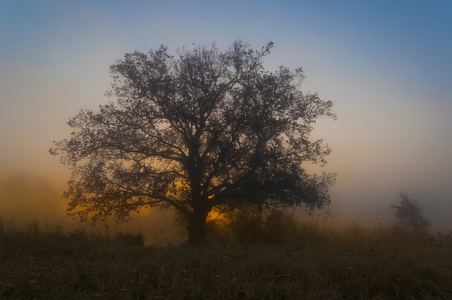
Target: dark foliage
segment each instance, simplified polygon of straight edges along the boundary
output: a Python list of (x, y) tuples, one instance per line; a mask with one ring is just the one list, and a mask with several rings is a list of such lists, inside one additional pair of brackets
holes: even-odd
[(272, 73), (263, 68), (262, 58), (269, 53), (273, 43), (256, 51), (238, 40), (227, 51), (221, 51), (214, 45), (209, 49), (198, 45), (190, 50), (182, 47), (173, 58), (164, 46), (147, 54), (136, 52), (128, 54), (111, 67), (113, 79), (112, 89), (108, 94), (116, 97), (117, 101), (101, 106), (98, 112), (83, 110), (68, 122), (73, 131), (71, 138), (56, 142), (50, 153), (61, 156), (61, 163), (72, 167), (72, 177), (64, 196), (70, 200), (69, 215), (95, 221), (114, 215), (120, 220), (128, 219), (130, 212), (146, 206), (174, 209), (188, 220), (189, 241), (204, 239), (206, 218), (212, 208), (230, 207), (235, 208), (247, 203), (275, 207), (304, 206), (311, 209), (329, 205), (328, 187), (335, 181), (333, 174), (309, 175), (301, 165), (306, 162), (326, 163), (325, 158), (331, 151), (321, 140), (310, 140), (310, 133), (317, 118), (324, 116), (334, 117), (331, 111), (332, 102), (322, 100), (315, 94), (304, 94), (299, 89), (303, 76), (301, 67), (293, 71), (283, 67)]
[(400, 197), (401, 199), (399, 205), (390, 204), (394, 212), (396, 217), (402, 225), (410, 227), (414, 232), (414, 233), (418, 234), (426, 232), (432, 222), (423, 216), (421, 207), (418, 205), (417, 201), (409, 198), (408, 194), (400, 192)]

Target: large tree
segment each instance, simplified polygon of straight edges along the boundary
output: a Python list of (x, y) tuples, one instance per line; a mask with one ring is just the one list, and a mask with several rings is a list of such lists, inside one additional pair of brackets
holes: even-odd
[(235, 208), (245, 204), (275, 207), (302, 206), (311, 209), (330, 204), (328, 189), (335, 179), (332, 174), (310, 175), (305, 171), (304, 162), (324, 164), (330, 149), (319, 140), (311, 140), (310, 135), (315, 120), (322, 116), (334, 116), (331, 110), (332, 102), (319, 99), (318, 94), (303, 94), (299, 88), (304, 76), (301, 67), (294, 70), (282, 67), (272, 72), (265, 70), (262, 59), (269, 53), (273, 42), (259, 50), (253, 50), (245, 43), (237, 40), (227, 51), (220, 51), (214, 44), (210, 47), (196, 46), (176, 51), (177, 55), (171, 57), (165, 45), (147, 54), (136, 52), (128, 54), (110, 68), (113, 79), (110, 95), (118, 100), (101, 106), (98, 111), (82, 110), (67, 123), (73, 130), (71, 138), (56, 142), (50, 153), (61, 156), (61, 162), (71, 167), (72, 175), (64, 197), (70, 200), (68, 215), (94, 221), (113, 215), (119, 220), (129, 219), (129, 212), (145, 207), (172, 208), (187, 220), (189, 243), (204, 239), (206, 218), (213, 208)]

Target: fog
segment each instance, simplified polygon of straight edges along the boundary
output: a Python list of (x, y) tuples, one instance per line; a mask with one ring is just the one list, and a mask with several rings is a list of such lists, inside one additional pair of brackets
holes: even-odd
[(181, 228), (174, 223), (173, 215), (171, 211), (164, 212), (156, 210), (145, 209), (141, 210), (139, 214), (135, 213), (131, 213), (131, 221), (117, 224), (113, 219), (106, 223), (100, 223), (93, 225), (88, 222), (83, 223), (76, 219), (66, 217), (67, 200), (62, 198), (62, 186), (55, 186), (56, 179), (50, 180), (47, 178), (29, 174), (17, 174), (13, 175), (0, 177), (0, 216), (4, 222), (8, 222), (20, 227), (24, 226), (36, 220), (43, 228), (57, 224), (62, 226), (65, 232), (81, 229), (87, 230), (91, 232), (96, 232), (113, 234), (118, 231), (136, 233), (140, 231), (143, 233), (147, 244), (156, 244), (175, 243), (183, 239)]
[[(160, 211), (156, 209), (142, 209), (139, 214), (131, 213), (131, 221), (117, 224), (112, 218), (107, 224), (100, 223), (93, 226), (88, 223), (82, 223), (78, 220), (66, 217), (67, 200), (62, 198), (62, 193), (65, 187), (64, 180), (29, 174), (15, 174), (0, 177), (0, 217), (5, 221), (13, 223), (20, 227), (37, 219), (42, 227), (57, 224), (62, 225), (66, 232), (81, 229), (113, 234), (118, 231), (125, 232), (142, 232), (148, 244), (156, 244), (177, 243), (184, 240), (185, 230), (174, 222), (174, 216), (172, 211)], [(389, 204), (396, 204), (399, 200), (399, 190), (391, 184), (394, 179), (385, 180), (365, 177), (360, 180), (354, 178), (349, 182), (338, 174), (337, 185), (331, 189), (332, 203), (330, 209), (317, 210), (309, 217), (302, 208), (295, 210), (295, 215), (300, 223), (304, 224), (314, 222), (323, 226), (340, 229), (355, 224), (371, 229), (381, 226), (390, 226), (397, 223)], [(411, 198), (415, 198), (424, 209), (424, 215), (432, 221), (431, 232), (440, 231), (446, 232), (452, 229), (449, 217), (450, 207), (445, 206), (440, 194), (436, 195), (436, 202), (433, 193), (420, 191), (416, 195), (417, 188), (412, 186), (408, 193)], [(370, 179), (374, 184), (368, 183)]]
[[(242, 39), (258, 49), (272, 40), (276, 45), (264, 63), (271, 69), (283, 65), (292, 68), (303, 67), (306, 76), (302, 91), (319, 93), (320, 98), (333, 100), (337, 120), (319, 120), (313, 133), (313, 138), (322, 138), (333, 150), (324, 168), (308, 166), (313, 172), (332, 172), (337, 174), (337, 183), (331, 190), (331, 226), (345, 226), (355, 221), (370, 228), (380, 221), (389, 225), (395, 222), (390, 204), (398, 201), (399, 190), (405, 192), (423, 207), (425, 216), (432, 221), (432, 230), (452, 230), (452, 157), (452, 88), (449, 81), (452, 76), (452, 4), (448, 2), (369, 2), (344, 1), (338, 2), (287, 1), (271, 2), (264, 1), (226, 2), (214, 5), (198, 1), (166, 1), (158, 4), (139, 1), (130, 4), (105, 1), (62, 3), (56, 1), (43, 3), (9, 1), (0, 5), (0, 215), (21, 222), (35, 218), (42, 222), (59, 222), (69, 229), (84, 225), (65, 216), (66, 202), (61, 197), (70, 175), (69, 170), (48, 153), (53, 141), (70, 137), (70, 130), (65, 123), (82, 108), (95, 109), (100, 105), (114, 100), (103, 96), (112, 81), (107, 69), (127, 52), (155, 49), (165, 43), (174, 54), (178, 47), (195, 43), (209, 46), (215, 40), (219, 48), (227, 47), (235, 40)], [(139, 215), (133, 214), (131, 222), (114, 227), (119, 230), (137, 231), (140, 227), (148, 239), (161, 235), (172, 238), (177, 232), (171, 214), (157, 211), (142, 211)]]

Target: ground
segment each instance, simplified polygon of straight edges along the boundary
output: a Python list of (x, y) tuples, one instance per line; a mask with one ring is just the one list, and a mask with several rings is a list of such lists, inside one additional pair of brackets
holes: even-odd
[(452, 299), (452, 245), (449, 240), (429, 239), (402, 239), (389, 229), (380, 233), (373, 231), (360, 231), (356, 228), (337, 232), (318, 230), (316, 239), (312, 233), (310, 238), (294, 243), (274, 245), (251, 243), (216, 244), (161, 246), (142, 246), (139, 237), (132, 234), (111, 237), (79, 231), (66, 234), (59, 230), (42, 230), (37, 226), (23, 229), (0, 228), (0, 298), (5, 299), (212, 299), (442, 299)]

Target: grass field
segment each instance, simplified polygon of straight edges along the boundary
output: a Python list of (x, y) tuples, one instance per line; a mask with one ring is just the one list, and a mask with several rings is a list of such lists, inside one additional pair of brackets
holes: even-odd
[(339, 231), (306, 224), (293, 228), (292, 239), (283, 241), (259, 239), (250, 241), (233, 242), (217, 241), (207, 244), (193, 246), (179, 245), (163, 247), (155, 246), (143, 246), (143, 236), (139, 233), (117, 234), (113, 236), (77, 231), (65, 233), (59, 225), (47, 226), (33, 222), (20, 227), (2, 220), (0, 224), (0, 299), (7, 299), (452, 299), (452, 240), (450, 236), (438, 234), (428, 236), (416, 237), (406, 231), (392, 227), (385, 228), (365, 229), (355, 226)]

